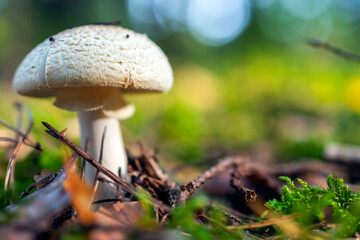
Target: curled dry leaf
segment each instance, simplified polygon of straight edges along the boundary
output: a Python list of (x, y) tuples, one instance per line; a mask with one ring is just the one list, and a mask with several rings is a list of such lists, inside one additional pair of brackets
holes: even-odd
[(94, 221), (93, 213), (90, 209), (91, 201), (93, 194), (92, 189), (83, 182), (80, 177), (76, 172), (73, 165), (69, 164), (65, 164), (64, 167), (67, 175), (64, 181), (63, 186), (65, 190), (70, 196), (72, 205), (75, 209), (77, 213), (78, 218), (80, 222), (86, 225), (91, 225)]

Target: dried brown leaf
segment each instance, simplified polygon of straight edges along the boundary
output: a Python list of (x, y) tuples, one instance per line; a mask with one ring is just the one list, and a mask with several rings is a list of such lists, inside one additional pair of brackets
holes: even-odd
[(83, 182), (80, 177), (76, 172), (74, 166), (75, 165), (65, 164), (64, 166), (67, 176), (64, 181), (63, 186), (66, 192), (70, 195), (71, 199), (71, 203), (75, 209), (77, 213), (79, 221), (84, 224), (88, 225), (93, 223), (94, 221), (93, 213), (90, 209), (93, 193), (92, 189)]

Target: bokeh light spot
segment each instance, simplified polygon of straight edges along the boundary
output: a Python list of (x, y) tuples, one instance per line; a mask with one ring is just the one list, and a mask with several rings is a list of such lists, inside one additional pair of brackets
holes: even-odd
[(154, 5), (153, 9), (155, 17), (159, 24), (168, 29), (175, 31), (182, 31), (186, 30), (185, 20), (186, 16), (186, 12), (188, 4), (188, 0), (181, 0), (183, 1), (175, 0), (154, 0)]
[(304, 19), (312, 19), (318, 16), (326, 10), (327, 10), (328, 6), (330, 2), (329, 0), (313, 1), (315, 0), (281, 0), (281, 2), (285, 9), (290, 13), (295, 16)]
[(0, 9), (1, 11), (4, 7), (6, 3), (6, 0), (0, 0)]
[(220, 86), (217, 85), (218, 81), (215, 75), (210, 71), (206, 69), (195, 66), (188, 65), (176, 70), (175, 79), (181, 79), (175, 83), (173, 93), (178, 96), (181, 101), (192, 107), (202, 111), (206, 111), (215, 109), (219, 107), (220, 103), (219, 94), (221, 90)]
[(349, 107), (349, 108), (358, 113), (360, 113), (360, 93), (359, 95), (360, 89), (360, 79), (359, 77), (350, 81), (347, 86), (345, 92), (345, 99), (346, 103)]
[(276, 0), (254, 0), (254, 6), (258, 8), (267, 8), (271, 6), (274, 2)]
[(187, 17), (187, 23), (193, 36), (197, 39), (205, 44), (215, 46), (223, 45), (230, 42), (240, 35), (244, 31), (248, 24), (250, 19), (250, 2), (247, 0), (230, 0), (226, 1), (218, 0), (198, 0), (189, 2)]
[(143, 32), (150, 36), (150, 38), (154, 40), (163, 39), (169, 36), (171, 32), (170, 32), (165, 28), (160, 25), (157, 20), (154, 13), (154, 0), (128, 0), (127, 5), (129, 16), (133, 29), (139, 32)]

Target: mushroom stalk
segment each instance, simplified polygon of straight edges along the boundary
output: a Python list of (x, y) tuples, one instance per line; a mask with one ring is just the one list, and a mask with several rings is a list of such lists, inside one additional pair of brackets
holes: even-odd
[[(81, 136), (82, 146), (84, 149), (87, 139), (91, 140), (88, 154), (96, 160), (99, 160), (101, 148), (102, 134), (106, 126), (106, 134), (104, 140), (102, 158), (102, 165), (117, 175), (121, 172), (121, 177), (126, 179), (127, 173), (127, 156), (125, 150), (120, 128), (119, 120), (115, 118), (111, 118), (106, 116), (101, 109), (100, 110), (90, 111), (80, 111), (78, 114), (81, 130)], [(86, 164), (84, 173), (87, 184), (92, 184), (95, 179), (96, 169), (89, 164)], [(98, 198), (110, 198), (115, 196), (110, 189), (104, 191), (98, 192)], [(99, 184), (99, 190), (103, 189)]]

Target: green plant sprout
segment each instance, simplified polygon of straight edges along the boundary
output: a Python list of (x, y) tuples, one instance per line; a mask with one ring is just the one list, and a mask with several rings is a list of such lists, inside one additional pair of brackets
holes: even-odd
[[(345, 186), (343, 179), (337, 177), (332, 174), (327, 177), (327, 188), (323, 188), (320, 186), (312, 186), (300, 179), (296, 179), (303, 187), (296, 187), (294, 182), (288, 177), (279, 177), (280, 179), (285, 181), (288, 185), (283, 187), (280, 200), (274, 199), (267, 202), (265, 206), (272, 210), (288, 215), (293, 214), (297, 214), (299, 223), (306, 226), (325, 220), (328, 222), (332, 222), (337, 223), (335, 228), (328, 230), (337, 237), (348, 237), (353, 236), (356, 231), (360, 231), (360, 194), (352, 192), (346, 184)], [(331, 213), (332, 217), (325, 218), (327, 212)]]

